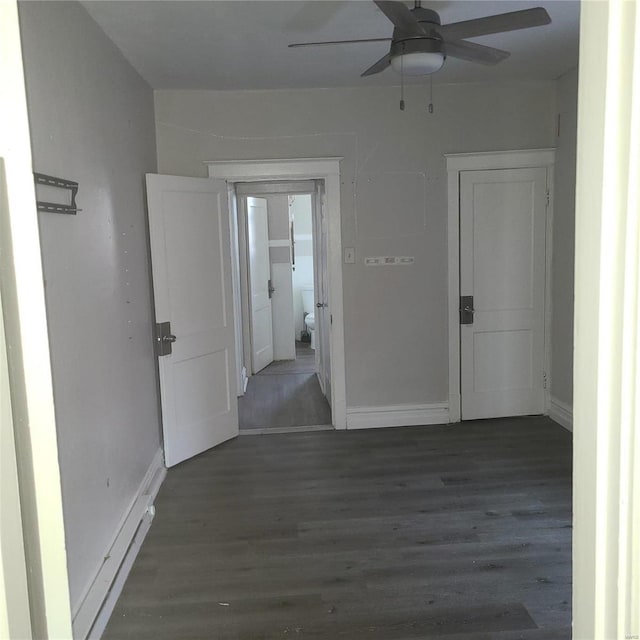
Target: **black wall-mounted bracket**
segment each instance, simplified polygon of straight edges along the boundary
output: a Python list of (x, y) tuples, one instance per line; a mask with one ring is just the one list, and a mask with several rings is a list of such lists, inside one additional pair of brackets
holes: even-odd
[(70, 205), (39, 201), (36, 202), (38, 211), (75, 215), (79, 211), (83, 211), (76, 206), (76, 197), (78, 190), (78, 183), (73, 181), (58, 178), (38, 173), (34, 173), (34, 180), (36, 185), (40, 184), (51, 187), (66, 189), (70, 191)]

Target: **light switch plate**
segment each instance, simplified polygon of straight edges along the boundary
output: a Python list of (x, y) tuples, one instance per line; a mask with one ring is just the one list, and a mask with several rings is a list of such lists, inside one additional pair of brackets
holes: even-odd
[(356, 261), (355, 256), (355, 248), (353, 247), (345, 247), (344, 250), (344, 263), (347, 264), (355, 264)]

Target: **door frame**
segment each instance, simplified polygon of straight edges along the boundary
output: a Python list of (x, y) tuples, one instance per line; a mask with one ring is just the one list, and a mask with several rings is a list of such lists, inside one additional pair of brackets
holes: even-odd
[[(247, 220), (246, 197), (260, 197), (264, 198), (274, 195), (313, 195), (315, 191), (316, 180), (295, 180), (295, 181), (259, 182), (227, 182), (229, 190), (233, 192), (236, 212), (235, 217), (235, 224), (238, 229), (237, 239), (232, 247), (232, 259), (237, 265), (237, 276), (239, 283), (238, 300), (234, 307), (237, 311), (236, 325), (240, 328), (236, 335), (236, 355), (238, 366), (243, 372), (242, 388), (237, 395), (244, 395), (252, 369), (252, 354), (251, 307), (249, 291), (250, 275), (250, 269), (247, 242)], [(291, 237), (288, 241), (280, 240), (269, 240), (269, 247), (291, 247)]]
[(328, 253), (329, 307), (331, 314), (330, 349), (330, 362), (332, 386), (332, 423), (335, 429), (346, 430), (346, 385), (343, 300), (340, 194), (340, 167), (341, 157), (326, 157), (320, 158), (276, 159), (221, 161), (206, 161), (209, 177), (226, 179), (227, 183), (299, 180), (324, 180), (328, 223)]
[(550, 377), (551, 361), (550, 329), (551, 325), (551, 272), (554, 174), (552, 170), (555, 163), (555, 149), (551, 148), (537, 149), (445, 154), (448, 179), (448, 311), (449, 357), (449, 419), (450, 423), (461, 422), (461, 382), (459, 305), (460, 285), (460, 173), (464, 171), (530, 168), (546, 168), (548, 200), (546, 211), (545, 234), (545, 290), (544, 331), (545, 357), (544, 410), (546, 415), (549, 409), (551, 381)]
[(3, 494), (0, 507), (0, 636), (8, 629), (10, 635), (28, 638), (72, 638), (72, 626), (60, 468), (51, 366), (51, 358), (34, 181), (18, 8), (17, 1), (0, 2), (0, 85), (3, 89), (0, 99), (0, 121), (4, 126), (0, 142), (0, 283), (3, 309), (1, 321), (6, 349), (0, 361), (0, 396), (2, 400), (0, 434), (3, 458), (0, 472)]

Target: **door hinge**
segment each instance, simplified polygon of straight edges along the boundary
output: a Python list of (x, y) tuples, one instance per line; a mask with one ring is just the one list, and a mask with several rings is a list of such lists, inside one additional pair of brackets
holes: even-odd
[(546, 389), (547, 387), (547, 373), (545, 372), (543, 372), (543, 388)]
[(546, 192), (546, 205), (549, 206), (550, 202), (550, 192), (548, 189)]

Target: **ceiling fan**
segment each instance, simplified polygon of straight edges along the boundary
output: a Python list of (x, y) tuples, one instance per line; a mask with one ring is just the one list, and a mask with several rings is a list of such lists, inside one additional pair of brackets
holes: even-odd
[(410, 9), (401, 1), (373, 0), (394, 26), (392, 38), (379, 38), (290, 44), (289, 47), (297, 47), (385, 41), (391, 41), (389, 52), (362, 73), (362, 77), (380, 73), (390, 66), (396, 71), (404, 75), (428, 75), (440, 70), (447, 56), (487, 65), (494, 65), (509, 57), (510, 52), (471, 42), (465, 39), (549, 24), (552, 20), (546, 10), (541, 7), (494, 15), (442, 25), (437, 12), (421, 6), (420, 0), (416, 0), (414, 8)]

